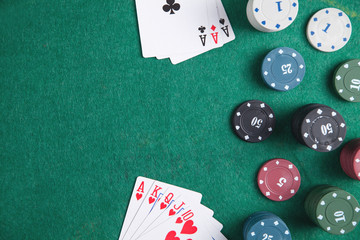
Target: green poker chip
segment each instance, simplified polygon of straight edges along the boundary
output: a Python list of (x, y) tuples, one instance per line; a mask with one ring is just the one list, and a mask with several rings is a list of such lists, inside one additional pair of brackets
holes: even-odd
[(317, 221), (319, 226), (328, 232), (338, 235), (348, 233), (354, 230), (359, 222), (360, 218), (360, 207), (356, 199), (350, 194), (342, 190), (338, 190), (336, 191), (332, 191), (324, 195), (320, 200), (317, 205), (316, 210), (316, 215)]
[(323, 185), (315, 188), (309, 193), (305, 201), (305, 209), (308, 216), (321, 228), (329, 233), (339, 235), (347, 234), (355, 229), (359, 223), (360, 219), (360, 207), (358, 202), (353, 195), (339, 188), (327, 185)]
[(341, 190), (339, 188), (327, 185), (320, 185), (312, 190), (308, 195), (306, 201), (305, 200), (305, 205), (306, 211), (309, 217), (316, 223), (317, 223), (317, 221), (316, 208), (319, 202), (319, 198), (320, 199), (327, 194), (332, 191)]
[(341, 97), (347, 101), (352, 102), (360, 102), (360, 59), (355, 59), (346, 62), (339, 66), (335, 72), (334, 76), (334, 80), (335, 88), (338, 93)]

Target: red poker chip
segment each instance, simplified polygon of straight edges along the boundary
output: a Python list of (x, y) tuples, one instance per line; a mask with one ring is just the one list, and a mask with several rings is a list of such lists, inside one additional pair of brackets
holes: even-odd
[(344, 148), (343, 148), (341, 152), (340, 159), (341, 166), (343, 170), (348, 176), (352, 178), (360, 181), (360, 137), (359, 139), (355, 139), (346, 144)]
[(353, 146), (352, 148), (353, 143), (351, 142), (347, 143), (341, 152), (340, 157), (341, 167), (342, 165), (343, 170), (349, 177), (354, 178), (354, 174), (352, 173), (351, 166), (352, 159), (351, 154), (353, 150), (352, 151)]
[(294, 164), (287, 160), (283, 159), (273, 159), (263, 164), (258, 173), (258, 180), (257, 178), (259, 188), (263, 195), (271, 200), (276, 201), (284, 201), (289, 199), (293, 197), (297, 192), (300, 186), (301, 182), (301, 177), (299, 172), (297, 168)]
[(346, 145), (341, 153), (341, 160), (343, 167), (345, 173), (350, 177), (357, 180), (360, 180), (360, 139), (355, 139), (351, 141)]
[(353, 167), (352, 167), (354, 174), (355, 172), (355, 178), (353, 178), (360, 181), (360, 148), (356, 151), (355, 156), (353, 159), (353, 164), (352, 162)]

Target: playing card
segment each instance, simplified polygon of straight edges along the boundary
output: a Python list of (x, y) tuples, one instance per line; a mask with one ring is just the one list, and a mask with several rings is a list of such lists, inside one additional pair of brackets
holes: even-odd
[[(187, 200), (187, 198), (183, 196), (182, 196), (175, 200), (175, 201), (172, 205), (168, 205), (170, 206), (161, 214), (148, 226), (146, 228), (143, 232), (137, 236), (141, 236), (151, 231), (158, 226), (163, 224), (168, 221), (172, 218), (176, 218), (177, 216), (182, 214), (183, 212), (187, 210), (192, 206), (197, 206), (201, 204), (199, 202), (195, 202), (191, 203), (191, 201)], [(209, 214), (213, 214), (210, 209)]]
[[(146, 195), (144, 201), (139, 208), (130, 225), (123, 236), (122, 240), (129, 240), (133, 238), (139, 227), (141, 227), (148, 217), (153, 214), (158, 215), (160, 208), (160, 212), (166, 209), (168, 205), (173, 202), (174, 195), (175, 193), (179, 195), (182, 194), (195, 201), (200, 203), (202, 195), (198, 193), (185, 189), (173, 186), (163, 182), (155, 181), (148, 192), (147, 197)], [(171, 190), (171, 188), (175, 189), (176, 191)]]
[[(222, 45), (227, 43), (235, 39), (235, 35), (232, 28), (229, 20), (224, 7), (221, 1), (222, 0), (214, 0), (216, 1), (217, 9), (217, 16), (216, 21), (219, 25), (219, 39), (221, 39)], [(199, 50), (201, 51), (170, 56), (170, 59), (173, 64), (177, 64), (179, 63), (187, 60), (203, 53), (207, 51), (208, 50)]]
[(137, 177), (135, 185), (133, 191), (131, 195), (130, 201), (123, 224), (119, 239), (122, 239), (125, 234), (126, 231), (130, 225), (136, 215), (137, 212), (139, 208), (145, 200), (145, 196), (146, 196), (153, 185), (153, 183), (156, 181), (142, 177)]
[[(205, 222), (207, 223), (206, 228), (208, 232), (211, 236), (210, 240), (226, 240), (226, 238), (221, 232), (222, 227), (223, 229), (223, 225), (215, 219), (211, 217), (213, 215), (213, 211), (210, 209), (202, 205), (198, 206), (203, 209), (204, 213), (203, 215), (203, 219), (209, 219)], [(171, 216), (176, 218), (186, 211), (191, 208), (190, 206), (183, 208), (181, 206), (183, 205), (179, 205), (176, 209), (182, 209), (180, 210), (173, 215)], [(156, 227), (161, 227), (164, 222), (169, 221), (169, 218), (165, 218), (166, 220), (156, 225), (155, 229), (156, 231)], [(145, 231), (145, 234), (147, 234), (155, 228), (153, 228), (149, 231)], [(191, 207), (193, 208), (197, 208), (198, 204), (195, 204), (197, 205)], [(140, 235), (143, 236), (144, 234)]]
[(213, 217), (210, 218), (208, 217), (213, 215), (213, 211), (205, 206), (203, 204), (201, 207), (208, 212), (208, 216), (204, 215), (204, 219), (208, 219), (209, 220), (205, 221), (207, 230), (210, 234), (212, 238), (210, 239), (215, 240), (226, 240), (226, 238), (221, 232), (223, 225)]
[[(190, 207), (181, 213), (177, 214), (176, 218), (171, 218), (163, 224), (159, 225), (149, 232), (137, 239), (140, 240), (146, 240), (151, 239), (158, 240), (156, 239), (167, 240), (179, 238), (182, 239), (208, 239), (208, 240), (212, 239), (212, 232), (209, 232), (209, 227), (207, 227), (210, 221), (211, 227), (214, 224), (211, 215), (212, 217), (213, 212), (201, 205)], [(219, 231), (218, 229), (214, 229), (214, 231)]]
[(142, 222), (151, 212), (162, 197), (167, 186), (164, 184), (155, 181), (148, 192), (148, 193), (145, 197), (145, 199), (138, 209), (130, 225), (126, 231), (122, 239), (119, 240), (127, 240), (131, 239), (131, 238), (139, 226)]
[(181, 239), (185, 239), (227, 240), (221, 233), (222, 224), (212, 217), (214, 212), (210, 209), (200, 204), (202, 195), (196, 192), (165, 183), (142, 177), (138, 177), (135, 184), (131, 197), (128, 209), (119, 239), (124, 240), (143, 240), (154, 239), (168, 240)]
[(201, 32), (203, 26), (208, 26), (207, 9), (206, 0), (136, 0), (136, 4), (139, 28), (143, 56), (145, 57), (164, 56), (184, 53), (198, 51), (206, 47), (207, 43), (206, 39), (203, 37), (199, 37), (199, 30)]
[(209, 223), (206, 227), (207, 227), (209, 233), (211, 233), (212, 240), (227, 240), (227, 239), (221, 232), (223, 225), (218, 221), (214, 218), (213, 217)]
[[(216, 48), (223, 46), (222, 40), (220, 36), (220, 24), (218, 20), (219, 19), (219, 15), (218, 13), (216, 0), (208, 0), (206, 1), (207, 11), (208, 25), (203, 25), (198, 28), (198, 35), (199, 39), (198, 39), (204, 46), (201, 50), (201, 52), (205, 52), (210, 50)], [(165, 55), (167, 56), (156, 56), (157, 59), (162, 59), (167, 58), (172, 56), (168, 55)], [(183, 53), (178, 55), (188, 55), (192, 56), (194, 54), (191, 52), (187, 53)]]
[(234, 40), (235, 39), (235, 35), (224, 7), (221, 1), (222, 0), (216, 0), (217, 2), (217, 11), (218, 9), (220, 27), (222, 31), (220, 31), (220, 37), (222, 40), (224, 44)]
[[(136, 239), (140, 236), (155, 224), (156, 224), (158, 219), (162, 219), (160, 217), (163, 213), (165, 217), (170, 217), (167, 210), (173, 209), (173, 205), (178, 206), (182, 208), (187, 206), (186, 202), (192, 204), (200, 204), (201, 199), (202, 195), (196, 192), (191, 191), (181, 188), (175, 186), (169, 185), (169, 186), (164, 194), (164, 197), (160, 200), (158, 205), (153, 210), (144, 220), (137, 230), (131, 239)], [(182, 202), (183, 204), (178, 205)]]

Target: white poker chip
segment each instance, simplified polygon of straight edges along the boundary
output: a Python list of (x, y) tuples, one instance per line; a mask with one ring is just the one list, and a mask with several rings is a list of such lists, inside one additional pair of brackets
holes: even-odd
[(259, 31), (266, 32), (271, 32), (261, 26), (256, 20), (253, 13), (253, 0), (249, 0), (247, 6), (246, 12), (248, 20), (253, 27)]
[(275, 32), (280, 31), (288, 27), (295, 20), (298, 13), (299, 7), (298, 0), (285, 0), (281, 1), (275, 0), (249, 0), (247, 8), (247, 14), (249, 21), (253, 27), (260, 31), (267, 32)]
[(352, 31), (352, 27), (351, 22), (348, 16), (341, 10), (334, 8), (325, 8), (315, 13), (311, 18), (308, 23), (307, 28), (307, 36), (308, 40), (313, 47), (321, 51), (326, 52), (333, 52), (338, 50), (344, 47), (350, 39)]

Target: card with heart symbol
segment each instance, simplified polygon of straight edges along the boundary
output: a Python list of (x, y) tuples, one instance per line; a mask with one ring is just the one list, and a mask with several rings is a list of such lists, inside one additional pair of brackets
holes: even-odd
[(218, 223), (212, 216), (213, 212), (209, 209), (201, 205), (194, 205), (185, 210), (181, 213), (177, 214), (177, 216), (159, 225), (147, 233), (138, 238), (137, 240), (157, 239), (168, 240), (180, 240), (185, 239), (197, 240), (208, 239), (206, 240), (215, 239), (226, 239), (220, 232), (219, 227), (223, 227), (216, 224)]
[(211, 219), (213, 222), (212, 226), (211, 224), (211, 229), (216, 228), (220, 234), (220, 232), (222, 228), (222, 224), (217, 221), (213, 218), (212, 219), (213, 213), (213, 211), (198, 202), (191, 201), (190, 199), (180, 198), (175, 201), (173, 205), (168, 208), (164, 213), (157, 218), (155, 220), (140, 236), (143, 236), (154, 230), (154, 229), (172, 219), (178, 223), (182, 223), (182, 220), (180, 216), (191, 208), (202, 208), (203, 213), (203, 218), (208, 219), (212, 218)]
[(199, 0), (195, 1), (191, 0), (136, 0), (136, 6), (142, 53), (144, 58), (155, 57), (159, 59), (170, 58), (172, 63), (176, 64), (216, 48), (222, 47), (224, 43), (234, 40), (235, 36), (221, 0)]
[(123, 239), (123, 237), (125, 234), (127, 229), (130, 225), (136, 215), (137, 211), (144, 201), (147, 194), (155, 181), (155, 180), (148, 179), (143, 177), (137, 177), (135, 185), (133, 191), (131, 195), (130, 201), (126, 214), (123, 224), (122, 229), (123, 229), (120, 234), (119, 239)]
[(194, 235), (194, 239), (227, 240), (221, 233), (222, 224), (213, 218), (213, 211), (200, 203), (203, 196), (199, 193), (172, 185), (143, 177), (138, 177), (131, 196), (129, 205), (120, 235), (119, 240), (132, 240), (159, 239), (168, 240), (191, 239)]
[[(178, 188), (162, 182), (155, 181), (151, 187), (150, 190), (146, 196), (144, 201), (138, 209), (137, 213), (133, 219), (132, 223), (127, 229), (123, 240), (128, 240), (133, 239), (135, 234), (139, 229), (139, 227), (145, 227), (144, 223), (147, 219), (149, 217), (154, 215), (158, 215), (160, 208), (160, 212), (165, 210), (165, 207), (161, 209), (162, 206), (167, 205), (173, 202), (173, 198), (181, 195), (194, 195), (193, 198), (196, 198), (196, 201), (201, 202), (201, 194), (193, 192), (189, 190)], [(162, 202), (163, 199), (168, 202)], [(177, 196), (173, 195), (177, 193)], [(176, 190), (177, 192), (172, 191)]]
[[(159, 199), (158, 206), (154, 207), (150, 214), (148, 214), (142, 223), (138, 228), (132, 239), (136, 239), (142, 234), (150, 229), (154, 226), (160, 221), (164, 218), (171, 218), (175, 213), (174, 208), (180, 209), (189, 206), (185, 203), (200, 204), (202, 196), (200, 193), (195, 192), (170, 185), (166, 184), (164, 185), (168, 185), (163, 197)], [(161, 183), (158, 184), (161, 185)]]

